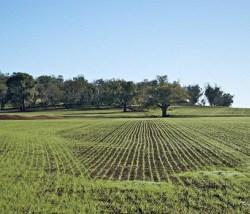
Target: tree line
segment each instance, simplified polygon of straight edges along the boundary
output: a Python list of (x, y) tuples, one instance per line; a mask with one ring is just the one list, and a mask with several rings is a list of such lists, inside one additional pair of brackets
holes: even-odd
[(120, 79), (107, 79), (109, 80), (100, 79), (90, 82), (82, 76), (78, 76), (68, 80), (64, 80), (63, 76), (55, 76), (43, 75), (36, 78), (29, 74), (20, 72), (11, 74), (12, 75), (0, 73), (0, 100), (1, 110), (3, 110), (7, 104), (26, 112), (27, 108), (35, 106), (44, 106), (63, 105), (68, 107), (79, 106), (93, 106), (97, 107), (104, 106), (118, 106), (122, 107), (124, 112), (135, 108), (142, 109), (157, 105), (161, 109), (163, 118), (168, 116), (167, 111), (170, 105), (176, 104), (195, 105), (206, 105), (206, 99), (210, 106), (230, 106), (233, 102), (233, 95), (226, 93), (219, 87), (208, 84), (203, 90), (198, 84), (194, 85), (183, 86), (177, 81), (170, 82), (166, 75), (162, 76), (158, 76), (152, 80), (144, 80), (140, 82), (127, 81)]

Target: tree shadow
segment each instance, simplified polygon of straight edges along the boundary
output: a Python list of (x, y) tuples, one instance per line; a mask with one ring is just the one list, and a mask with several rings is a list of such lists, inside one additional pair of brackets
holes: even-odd
[(122, 118), (127, 119), (125, 118), (129, 119), (138, 118), (144, 119), (142, 118), (160, 118), (159, 116), (151, 115), (131, 115), (125, 114), (127, 115), (122, 115), (122, 112), (121, 114), (111, 115), (98, 114), (92, 115), (65, 115), (62, 117), (67, 118), (77, 118), (81, 119), (79, 118), (92, 119), (90, 118), (95, 119), (115, 119), (115, 118), (117, 119)]
[(122, 112), (115, 111), (111, 112), (87, 112), (81, 111), (81, 113), (79, 109), (79, 112), (76, 112), (64, 114), (64, 115), (68, 116), (69, 115), (101, 115), (116, 114), (121, 114)]

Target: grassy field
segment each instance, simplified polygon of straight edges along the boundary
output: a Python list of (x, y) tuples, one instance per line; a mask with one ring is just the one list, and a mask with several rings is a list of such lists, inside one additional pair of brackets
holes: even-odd
[[(121, 113), (121, 109), (109, 109), (89, 110), (79, 109), (71, 110), (73, 109), (55, 110), (42, 111), (22, 112), (6, 112), (2, 113), (0, 112), (0, 120), (5, 118), (1, 118), (1, 116), (15, 116), (17, 120), (21, 117), (21, 119), (25, 119), (24, 117), (32, 118), (33, 117), (41, 117), (37, 119), (46, 119), (46, 117), (49, 119), (60, 119), (65, 118), (69, 119), (76, 118), (155, 118), (160, 116), (161, 112), (159, 108), (147, 110), (143, 112), (133, 112)], [(250, 108), (238, 108), (216, 107), (198, 107), (200, 106), (193, 107), (181, 107), (175, 106), (177, 107), (170, 107), (168, 113), (173, 117), (250, 117)]]
[(4, 120), (0, 120), (0, 213), (172, 213), (250, 213), (250, 110), (246, 109), (185, 107), (185, 108), (176, 107), (169, 110), (173, 117), (164, 119), (158, 118), (159, 110), (137, 113), (122, 113), (118, 110), (101, 110), (83, 111), (77, 110), (0, 114)]

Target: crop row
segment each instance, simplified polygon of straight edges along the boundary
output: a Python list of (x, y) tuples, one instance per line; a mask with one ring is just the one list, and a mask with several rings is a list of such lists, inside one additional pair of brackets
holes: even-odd
[(221, 166), (229, 167), (237, 164), (241, 161), (236, 155), (235, 157), (230, 149), (226, 149), (218, 142), (205, 137), (186, 127), (175, 123), (164, 120), (131, 120), (116, 126), (105, 135), (101, 137), (98, 133), (92, 134), (98, 136), (87, 139), (92, 143), (84, 143), (77, 147), (76, 155), (80, 161), (87, 169), (91, 177), (96, 178), (108, 179), (131, 180), (160, 181), (168, 180), (169, 181), (173, 179), (177, 173), (201, 169), (208, 169), (213, 166)]
[[(248, 129), (249, 125), (244, 123), (238, 123), (237, 128), (233, 123), (221, 124), (212, 123), (207, 121), (196, 123), (192, 120), (190, 123), (188, 120), (165, 120), (161, 119), (137, 120), (119, 120), (99, 121), (78, 123), (69, 129), (58, 132), (59, 136), (50, 135), (48, 139), (31, 133), (16, 133), (6, 136), (1, 133), (0, 140), (0, 163), (7, 165), (15, 165), (19, 172), (23, 171), (26, 176), (37, 175), (54, 176), (58, 177), (66, 174), (74, 176), (88, 176), (95, 178), (118, 180), (170, 181), (176, 181), (181, 182), (177, 175), (182, 172), (200, 170), (208, 170), (214, 167), (233, 167), (240, 163), (245, 156), (249, 156), (249, 143), (250, 137)], [(62, 137), (67, 138), (62, 142)]]

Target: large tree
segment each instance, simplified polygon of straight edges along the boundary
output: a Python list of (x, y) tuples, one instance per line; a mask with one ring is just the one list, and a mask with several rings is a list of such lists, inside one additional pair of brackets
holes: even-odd
[(39, 77), (35, 80), (37, 81), (36, 89), (38, 93), (38, 96), (42, 105), (54, 105), (58, 104), (62, 101), (63, 95), (63, 83), (64, 85), (63, 77), (61, 76), (56, 77), (54, 76), (50, 76), (44, 75)]
[(216, 97), (215, 101), (215, 105), (218, 106), (224, 106), (228, 107), (232, 105), (234, 101), (234, 99), (233, 101), (234, 96), (228, 93), (224, 93), (224, 91), (220, 97)]
[(215, 106), (216, 100), (217, 99), (222, 95), (222, 91), (221, 91), (220, 87), (217, 86), (213, 87), (209, 84), (208, 84), (205, 89), (205, 95), (210, 105), (211, 106)]
[(121, 103), (120, 98), (121, 100), (121, 95), (122, 89), (121, 84), (121, 80), (111, 79), (110, 80), (106, 80), (104, 83), (103, 94), (102, 94), (103, 96), (102, 101), (107, 105), (119, 105)]
[(234, 96), (228, 93), (223, 92), (220, 87), (217, 86), (213, 87), (212, 86), (208, 84), (205, 89), (205, 96), (206, 96), (208, 101), (211, 107), (212, 106), (228, 106), (232, 105)]
[(15, 73), (8, 78), (7, 83), (8, 90), (7, 91), (7, 95), (10, 102), (15, 106), (19, 107), (20, 111), (25, 111), (26, 109), (26, 104), (30, 104), (31, 101), (34, 96), (35, 90), (35, 82), (32, 76), (26, 73), (22, 73), (18, 72), (20, 73)]
[(162, 113), (162, 117), (166, 117), (168, 116), (167, 111), (170, 105), (175, 104), (179, 104), (185, 102), (187, 102), (188, 96), (188, 95), (185, 89), (181, 86), (179, 82), (176, 82), (176, 81), (172, 83), (168, 82), (167, 76), (158, 76), (156, 81), (153, 81), (151, 86), (148, 87), (148, 96), (146, 102), (149, 105), (156, 105), (161, 108)]
[(64, 103), (69, 104), (75, 104), (80, 105), (87, 104), (89, 99), (88, 96), (88, 83), (86, 79), (82, 76), (78, 76), (78, 77), (73, 78), (73, 80), (68, 80), (64, 82), (64, 86), (63, 88), (64, 94), (63, 99)]
[(93, 82), (92, 85), (94, 89), (94, 100), (93, 100), (96, 106), (105, 105), (122, 105), (123, 107), (123, 111), (126, 113), (128, 104), (132, 101), (135, 95), (135, 85), (132, 81), (128, 81), (116, 79), (113, 79), (107, 80), (100, 79)]
[(120, 99), (123, 106), (123, 112), (127, 112), (127, 106), (133, 99), (135, 95), (135, 85), (132, 81), (128, 81), (122, 80), (120, 82)]
[(185, 88), (189, 96), (189, 103), (193, 105), (197, 104), (201, 96), (203, 95), (202, 89), (198, 84), (196, 85), (190, 85), (186, 87)]
[(6, 98), (7, 92), (7, 83), (8, 75), (6, 75), (0, 72), (0, 110), (3, 110), (5, 104), (7, 100)]
[(104, 105), (103, 98), (104, 98), (105, 82), (103, 79), (100, 79), (96, 80), (92, 83), (94, 91), (93, 89), (93, 103), (98, 107), (102, 105)]

